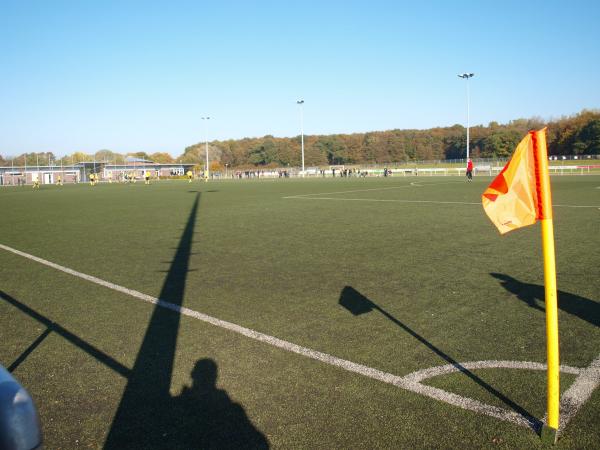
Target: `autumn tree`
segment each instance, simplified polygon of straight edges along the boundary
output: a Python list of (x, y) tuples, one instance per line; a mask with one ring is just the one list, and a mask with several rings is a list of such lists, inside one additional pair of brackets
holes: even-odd
[(149, 158), (151, 161), (162, 164), (170, 164), (174, 163), (174, 159), (173, 158), (169, 153), (163, 152), (157, 152), (150, 155)]

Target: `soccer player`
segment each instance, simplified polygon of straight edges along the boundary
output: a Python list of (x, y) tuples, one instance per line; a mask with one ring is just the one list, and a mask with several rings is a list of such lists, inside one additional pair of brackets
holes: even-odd
[(145, 184), (148, 185), (150, 184), (150, 171), (146, 171), (144, 175), (145, 177)]
[(188, 170), (187, 174), (188, 178), (188, 182), (191, 183), (192, 183), (193, 174), (192, 171)]
[(60, 175), (58, 175), (56, 184), (60, 186), (62, 186), (62, 179)]
[(32, 181), (33, 181), (33, 185), (32, 188), (35, 189), (40, 189), (40, 187), (39, 178), (37, 174), (35, 176), (34, 174)]

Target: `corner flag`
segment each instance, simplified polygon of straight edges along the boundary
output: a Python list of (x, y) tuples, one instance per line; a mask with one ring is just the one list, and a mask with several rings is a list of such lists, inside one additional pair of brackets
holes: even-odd
[(547, 192), (541, 193), (542, 185), (539, 175), (539, 170), (536, 166), (536, 154), (541, 152), (539, 147), (543, 144), (543, 153), (546, 153), (545, 129), (529, 133), (519, 144), (510, 160), (500, 173), (492, 182), (482, 195), (483, 208), (490, 219), (502, 234), (518, 228), (534, 224), (537, 219), (551, 218), (551, 208), (545, 209), (541, 201), (544, 194), (550, 197), (549, 184)]
[(520, 142), (508, 163), (482, 194), (482, 204), (487, 215), (502, 234), (518, 228), (534, 224), (537, 220), (541, 221), (544, 268), (547, 353), (547, 403), (548, 415), (547, 426), (542, 431), (542, 438), (556, 442), (559, 423), (559, 350), (556, 276), (551, 194), (546, 141), (546, 128), (538, 131), (532, 131)]

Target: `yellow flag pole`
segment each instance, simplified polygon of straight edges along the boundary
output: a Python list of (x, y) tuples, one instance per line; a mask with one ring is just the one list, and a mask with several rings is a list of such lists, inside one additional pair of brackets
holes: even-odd
[(547, 352), (547, 425), (542, 430), (542, 440), (552, 443), (556, 443), (559, 425), (559, 403), (560, 399), (559, 384), (559, 345), (557, 299), (556, 273), (552, 205), (548, 164), (545, 129), (532, 133), (536, 171), (536, 178), (538, 189), (538, 204), (540, 213), (544, 267), (545, 300), (546, 322)]

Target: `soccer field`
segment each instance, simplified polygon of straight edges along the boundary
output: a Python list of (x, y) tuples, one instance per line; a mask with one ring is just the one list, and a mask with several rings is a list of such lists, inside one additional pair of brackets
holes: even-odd
[[(0, 361), (31, 393), (41, 414), (46, 448), (424, 448), (477, 447), (542, 448), (537, 434), (546, 410), (544, 293), (539, 224), (500, 236), (483, 211), (480, 198), (491, 177), (476, 177), (471, 184), (458, 177), (400, 177), (396, 178), (186, 182), (164, 181), (149, 185), (79, 185), (0, 189)], [(556, 241), (563, 415), (558, 448), (599, 448), (600, 433), (600, 295), (600, 175), (552, 177)]]

